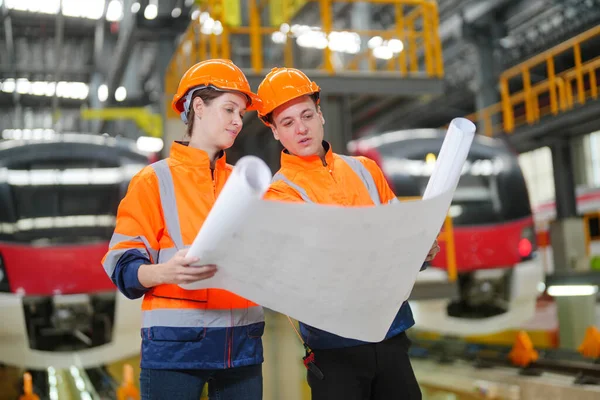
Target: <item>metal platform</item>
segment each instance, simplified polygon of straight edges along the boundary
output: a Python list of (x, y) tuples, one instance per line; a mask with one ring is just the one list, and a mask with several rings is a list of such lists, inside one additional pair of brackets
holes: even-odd
[(565, 138), (579, 136), (600, 130), (600, 99), (594, 100), (587, 100), (584, 105), (576, 105), (572, 110), (555, 115), (549, 115), (541, 118), (539, 122), (533, 125), (522, 125), (516, 128), (512, 134), (506, 136), (510, 142), (519, 153), (524, 152), (538, 148), (551, 145), (559, 140), (564, 140)]

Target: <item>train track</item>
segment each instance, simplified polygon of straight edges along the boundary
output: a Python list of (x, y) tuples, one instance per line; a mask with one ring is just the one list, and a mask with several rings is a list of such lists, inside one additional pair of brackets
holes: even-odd
[(518, 369), (521, 375), (539, 376), (546, 372), (557, 374), (572, 376), (575, 384), (585, 384), (600, 385), (600, 359), (594, 360), (585, 358), (577, 352), (563, 349), (551, 349), (537, 350), (539, 357), (524, 367), (514, 365), (509, 356), (512, 349), (507, 346), (467, 343), (461, 340), (454, 339), (427, 340), (414, 338), (410, 353), (411, 358), (435, 360), (442, 364), (449, 364), (459, 360), (472, 364), (475, 368), (488, 368), (501, 367)]

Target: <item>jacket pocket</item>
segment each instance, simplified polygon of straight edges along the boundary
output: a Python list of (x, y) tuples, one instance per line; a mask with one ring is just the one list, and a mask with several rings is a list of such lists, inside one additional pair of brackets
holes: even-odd
[(206, 335), (206, 328), (196, 328), (152, 327), (148, 329), (147, 338), (152, 341), (177, 342), (192, 342), (201, 341)]
[(264, 333), (265, 323), (263, 322), (258, 322), (260, 323), (255, 323), (247, 326), (247, 334), (249, 338), (251, 338), (256, 339), (261, 338)]
[(177, 285), (171, 284), (166, 285), (159, 285), (153, 289), (152, 294), (156, 297), (177, 300), (182, 300), (205, 303), (208, 302), (208, 289), (191, 290), (187, 290), (182, 288)]

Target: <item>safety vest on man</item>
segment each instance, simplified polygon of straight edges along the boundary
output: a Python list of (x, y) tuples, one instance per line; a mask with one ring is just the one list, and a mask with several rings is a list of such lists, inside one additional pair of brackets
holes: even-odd
[[(381, 170), (374, 161), (364, 157), (352, 157), (333, 153), (328, 142), (323, 142), (326, 152), (324, 163), (319, 156), (300, 157), (292, 155), (284, 150), (281, 155), (281, 168), (275, 175), (265, 198), (273, 200), (301, 202), (349, 206), (363, 206), (389, 204), (399, 201), (390, 188)], [(341, 337), (300, 322), (300, 328), (303, 340), (311, 349), (318, 349), (348, 347), (366, 343), (358, 340)], [(409, 305), (406, 301), (400, 308), (387, 333), (386, 339), (397, 335), (414, 325), (414, 319)]]
[(263, 359), (262, 336), (264, 329), (264, 317), (262, 307), (233, 293), (219, 289), (186, 290), (176, 285), (160, 285), (150, 289), (143, 288), (137, 277), (137, 271), (142, 264), (165, 263), (179, 250), (190, 246), (232, 171), (223, 154), (217, 161), (213, 172), (210, 167), (210, 161), (206, 152), (175, 142), (171, 148), (170, 157), (145, 168), (132, 179), (127, 194), (119, 206), (115, 231), (110, 243), (110, 249), (102, 261), (106, 272), (124, 295), (133, 298), (144, 296), (142, 307), (143, 315), (141, 361), (142, 368), (170, 369), (211, 369), (236, 367), (261, 363)]

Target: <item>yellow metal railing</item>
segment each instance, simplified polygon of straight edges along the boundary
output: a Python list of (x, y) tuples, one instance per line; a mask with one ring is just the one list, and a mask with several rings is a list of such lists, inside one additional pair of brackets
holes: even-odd
[[(576, 102), (581, 105), (585, 104), (588, 99), (598, 99), (598, 90), (597, 73), (600, 68), (600, 57), (582, 62), (581, 44), (600, 35), (600, 25), (589, 30), (503, 72), (500, 77), (500, 86), (501, 102), (482, 109), (465, 117), (475, 122), (480, 122), (483, 127), (483, 135), (492, 136), (502, 133), (512, 134), (515, 128), (526, 124), (532, 125), (538, 122), (542, 116), (553, 115), (573, 109)], [(572, 51), (574, 67), (558, 72), (555, 65), (556, 56), (562, 56)], [(534, 68), (545, 69), (547, 80), (532, 84), (531, 72)], [(511, 92), (510, 83), (520, 84), (521, 89), (517, 92)]]
[[(443, 78), (444, 72), (441, 43), (438, 33), (439, 22), (436, 2), (432, 0), (365, 0), (364, 2), (376, 5), (392, 5), (394, 9), (395, 24), (386, 30), (334, 29), (333, 12), (334, 3), (354, 3), (358, 0), (248, 0), (248, 23), (243, 25), (239, 9), (239, 0), (197, 0), (200, 9), (184, 33), (167, 69), (165, 79), (165, 90), (168, 99), (175, 93), (181, 76), (193, 63), (212, 58), (231, 58), (231, 43), (235, 42), (250, 49), (250, 65), (238, 65), (257, 74), (265, 73), (276, 66), (300, 67), (298, 60), (302, 54), (320, 54), (318, 70), (331, 75), (341, 72), (357, 71), (361, 65), (361, 71), (375, 72), (380, 71), (397, 72), (399, 77), (420, 77)], [(293, 19), (298, 11), (307, 3), (318, 3), (320, 19), (316, 27), (293, 25)], [(353, 50), (335, 48), (333, 40), (341, 35), (350, 35), (354, 40), (378, 37), (380, 44), (373, 49), (365, 44), (358, 46), (355, 42)], [(299, 38), (303, 34), (311, 34), (319, 44), (310, 43), (313, 48), (306, 48), (306, 43), (300, 45)], [(166, 106), (168, 117), (176, 117), (170, 108)]]
[[(437, 238), (438, 242), (445, 243), (446, 259), (448, 278), (449, 281), (454, 282), (457, 278), (457, 272), (456, 251), (454, 238), (453, 223), (451, 216), (448, 214), (446, 217), (440, 233)], [(419, 200), (422, 198), (418, 196), (400, 196), (397, 198), (401, 201), (408, 201)]]

